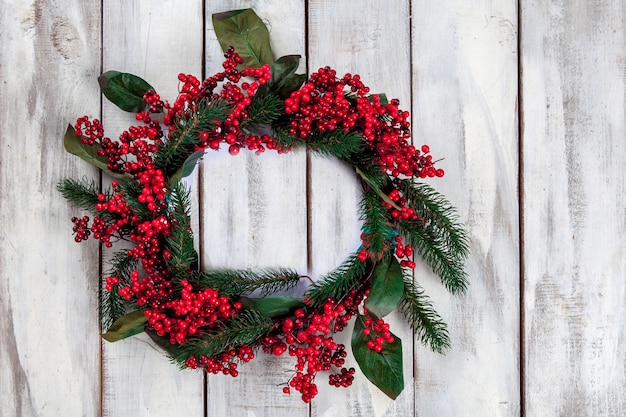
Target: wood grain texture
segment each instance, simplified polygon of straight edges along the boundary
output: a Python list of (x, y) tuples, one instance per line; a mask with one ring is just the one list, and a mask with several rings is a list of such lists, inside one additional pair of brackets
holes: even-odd
[[(201, 1), (187, 1), (183, 3), (172, 0), (155, 2), (149, 0), (128, 2), (107, 0), (103, 5), (104, 45), (103, 58), (103, 71), (114, 70), (133, 73), (147, 80), (164, 99), (173, 102), (178, 94), (178, 72), (200, 74), (202, 67), (202, 46), (203, 22)], [(203, 401), (203, 378), (201, 373), (192, 371), (182, 372), (165, 357), (160, 349), (156, 348), (146, 334), (114, 343), (103, 342), (103, 416), (202, 416), (204, 412)], [(105, 99), (103, 105), (103, 122), (106, 134), (114, 138), (131, 125), (137, 124), (133, 114), (123, 112)]]
[(435, 307), (449, 326), (452, 346), (446, 356), (436, 355), (420, 345), (416, 350), (416, 416), (518, 416), (520, 412), (519, 377), (519, 264), (518, 207), (517, 68), (516, 2), (477, 1), (473, 2), (448, 1), (435, 3), (413, 2), (413, 131), (416, 142), (429, 144), (433, 155), (445, 158), (438, 165), (446, 171), (445, 178), (431, 182), (459, 209), (460, 219), (469, 227), (471, 243), (467, 267), (470, 285), (466, 295), (454, 297), (446, 292), (435, 277), (424, 268), (416, 272), (416, 278), (431, 296)]
[[(408, 1), (371, 2), (367, 7), (360, 7), (355, 2), (337, 1), (309, 1), (309, 68), (311, 72), (325, 66), (332, 66), (340, 77), (347, 72), (360, 74), (363, 81), (374, 93), (386, 93), (389, 98), (398, 98), (407, 110), (410, 106), (410, 5)], [(311, 252), (313, 276), (318, 277), (334, 269), (360, 247), (361, 223), (358, 218), (358, 207), (361, 191), (355, 173), (337, 160), (312, 156), (310, 162), (310, 180)], [(412, 332), (402, 319), (393, 314), (386, 318), (395, 334), (402, 339), (405, 388), (401, 395), (393, 402), (368, 381), (358, 368), (350, 348), (351, 326), (335, 339), (344, 344), (349, 354), (345, 362), (358, 370), (352, 387), (340, 390), (329, 386), (324, 375), (319, 376), (320, 395), (313, 401), (312, 416), (336, 416), (413, 415), (413, 381)]]
[(0, 122), (3, 132), (0, 136), (0, 343), (0, 416), (74, 416), (99, 415), (99, 342), (96, 300), (93, 296), (97, 290), (98, 250), (95, 244), (77, 245), (72, 239), (70, 217), (77, 213), (55, 189), (56, 183), (69, 176), (95, 176), (96, 172), (78, 159), (67, 155), (63, 148), (62, 139), (71, 115), (97, 108), (98, 98), (97, 87), (89, 83), (99, 70), (99, 2), (66, 0), (53, 3), (5, 1), (0, 6), (0, 96), (2, 100)]
[[(292, 267), (304, 275), (307, 271), (306, 157), (302, 152), (282, 155), (269, 151), (257, 156), (252, 152), (243, 150), (235, 158), (228, 153), (227, 146), (217, 152), (209, 152), (202, 163), (200, 176), (202, 233), (202, 263), (204, 268), (229, 267), (237, 268)], [(223, 375), (209, 375), (207, 389), (207, 415), (214, 417), (229, 416), (240, 417), (306, 416), (309, 408), (295, 395), (287, 396), (282, 393), (282, 389), (294, 372), (293, 358), (287, 356), (276, 358), (260, 353), (254, 361), (240, 366), (238, 377), (234, 379)], [(292, 1), (285, 7), (286, 2), (277, 0), (257, 1), (212, 1), (206, 3), (206, 48), (207, 76), (220, 71), (223, 56), (211, 23), (211, 14), (247, 7), (252, 7), (269, 28), (275, 58), (291, 54), (304, 55), (304, 1)]]
[(524, 111), (524, 231), (525, 253), (526, 378), (525, 385), (528, 416), (623, 416), (626, 412), (626, 285), (624, 281), (626, 274), (626, 198), (625, 95), (624, 84), (626, 48), (624, 26), (626, 11), (623, 1), (547, 3), (529, 1), (522, 4), (522, 55)]

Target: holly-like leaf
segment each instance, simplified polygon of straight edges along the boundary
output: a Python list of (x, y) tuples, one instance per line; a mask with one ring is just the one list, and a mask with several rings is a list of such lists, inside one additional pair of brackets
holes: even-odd
[(189, 176), (193, 171), (197, 163), (202, 157), (205, 153), (202, 151), (196, 151), (188, 157), (180, 168), (172, 175), (168, 181), (168, 185), (172, 186), (183, 178)]
[(105, 339), (110, 342), (118, 341), (143, 332), (145, 328), (145, 323), (147, 322), (147, 318), (144, 314), (143, 310), (135, 310), (121, 317), (113, 323), (106, 333), (101, 336)]
[(404, 292), (404, 282), (402, 268), (394, 256), (390, 261), (384, 261), (378, 264), (373, 273), (370, 293), (366, 301), (366, 307), (368, 312), (378, 318), (382, 318), (396, 309), (402, 299)]
[(264, 23), (252, 9), (242, 9), (217, 14), (213, 14), (212, 19), (215, 32), (218, 40), (223, 50), (226, 51), (231, 45), (235, 50), (243, 59), (244, 63), (238, 66), (239, 69), (250, 67), (260, 67), (265, 64), (273, 64), (273, 56), (270, 44), (269, 33)]
[(239, 300), (245, 308), (255, 310), (270, 318), (288, 314), (294, 308), (299, 308), (304, 306), (303, 300), (288, 296), (271, 296), (273, 297), (268, 297), (257, 299), (242, 297)]
[(132, 74), (115, 71), (109, 71), (102, 74), (98, 79), (99, 84), (102, 92), (110, 101), (124, 111), (136, 113), (145, 110), (147, 104), (143, 99), (144, 94), (149, 90), (154, 88), (151, 85), (141, 78)]
[(77, 156), (112, 176), (119, 178), (125, 178), (124, 174), (111, 171), (107, 168), (108, 159), (106, 156), (102, 156), (97, 153), (102, 147), (98, 144), (89, 145), (83, 144), (80, 137), (76, 136), (74, 128), (69, 124), (64, 137), (64, 146), (67, 152)]
[(363, 331), (365, 328), (365, 316), (358, 314), (356, 319), (351, 341), (353, 354), (363, 374), (376, 386), (390, 398), (395, 399), (402, 391), (404, 387), (402, 352), (402, 346), (401, 339), (394, 335), (394, 340), (391, 344), (385, 343), (380, 353), (375, 352), (367, 347), (367, 342), (372, 337), (364, 335)]

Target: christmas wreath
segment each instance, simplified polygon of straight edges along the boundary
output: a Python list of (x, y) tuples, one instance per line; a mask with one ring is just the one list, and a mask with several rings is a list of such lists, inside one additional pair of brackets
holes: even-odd
[[(66, 179), (57, 186), (62, 195), (94, 216), (92, 220), (87, 216), (72, 218), (75, 241), (80, 242), (92, 236), (108, 248), (121, 241), (130, 242), (111, 254), (110, 268), (102, 277), (100, 308), (105, 340), (114, 341), (145, 331), (180, 367), (238, 376), (238, 365), (252, 360), (258, 350), (278, 356), (287, 354), (295, 359), (295, 370), (282, 389), (286, 393), (296, 390), (307, 403), (317, 394), (316, 373), (329, 371), (329, 384), (339, 387), (351, 385), (356, 371), (345, 363), (345, 346), (334, 341), (333, 334), (353, 326), (351, 343), (354, 356), (364, 375), (392, 399), (403, 390), (402, 345), (383, 318), (397, 308), (404, 314), (419, 340), (439, 353), (450, 347), (446, 326), (412, 276), (414, 252), (429, 265), (449, 291), (458, 295), (467, 288), (464, 260), (468, 252), (468, 238), (449, 201), (419, 179), (444, 176), (444, 170), (436, 168), (428, 146), (415, 147), (410, 142), (409, 113), (400, 109), (398, 100), (371, 93), (357, 74), (340, 76), (327, 66), (308, 76), (296, 74), (300, 56), (286, 56), (273, 61), (267, 28), (251, 8), (213, 15), (214, 29), (225, 52), (224, 70), (202, 81), (191, 75), (179, 74), (179, 95), (173, 103), (164, 102), (147, 82), (131, 74), (109, 71), (98, 78), (103, 94), (121, 109), (136, 114), (138, 125), (130, 127), (115, 140), (105, 137), (100, 121), (83, 116), (68, 128), (64, 138), (65, 148), (115, 178), (110, 187), (103, 190), (97, 183), (84, 179)], [(296, 286), (304, 276), (288, 267), (262, 270), (211, 269), (199, 270), (190, 222), (190, 192), (182, 182), (206, 151), (226, 148), (234, 156), (245, 148), (259, 154), (269, 150), (286, 153), (299, 148), (336, 158), (352, 167), (362, 186), (360, 208), (362, 246), (339, 267), (311, 284), (303, 299), (277, 294)]]

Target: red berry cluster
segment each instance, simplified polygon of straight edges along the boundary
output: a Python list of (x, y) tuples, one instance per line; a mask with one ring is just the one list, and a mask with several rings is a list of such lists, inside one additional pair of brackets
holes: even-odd
[(182, 289), (180, 297), (165, 302), (158, 308), (145, 310), (145, 315), (148, 319), (148, 326), (154, 329), (160, 337), (169, 334), (171, 344), (183, 344), (189, 335), (195, 335), (201, 329), (213, 329), (219, 321), (228, 319), (243, 306), (238, 302), (233, 303), (227, 297), (219, 295), (217, 291), (210, 288), (195, 292), (192, 285), (185, 280), (181, 281)]
[(254, 354), (252, 348), (246, 345), (243, 345), (236, 349), (231, 349), (226, 352), (217, 355), (213, 357), (201, 356), (199, 359), (192, 355), (185, 362), (186, 367), (193, 369), (203, 368), (209, 373), (216, 374), (221, 373), (234, 377), (238, 376), (237, 364), (236, 360), (246, 363), (254, 358)]
[(365, 327), (363, 330), (363, 334), (369, 338), (365, 345), (370, 349), (378, 353), (382, 351), (385, 343), (393, 343), (394, 338), (390, 331), (390, 326), (382, 319), (373, 319), (369, 314), (366, 309), (364, 309), (365, 321)]
[(352, 289), (340, 303), (331, 298), (321, 307), (307, 314), (304, 308), (295, 310), (293, 317), (284, 318), (278, 324), (280, 331), (261, 338), (261, 345), (264, 351), (277, 356), (281, 356), (286, 352), (291, 356), (296, 358), (295, 373), (282, 391), (289, 394), (292, 389), (300, 393), (303, 401), (309, 403), (319, 391), (314, 379), (318, 371), (328, 371), (334, 368), (338, 371), (329, 376), (329, 385), (346, 387), (351, 385), (354, 373), (354, 368), (344, 369), (345, 358), (347, 355), (344, 344), (338, 344), (333, 340), (332, 333), (341, 331), (357, 311), (359, 305), (363, 298), (363, 294)]

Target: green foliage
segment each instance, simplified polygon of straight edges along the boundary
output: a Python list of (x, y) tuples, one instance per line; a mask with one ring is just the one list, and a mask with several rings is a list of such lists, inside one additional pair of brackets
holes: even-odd
[(369, 251), (383, 256), (387, 250), (391, 249), (391, 239), (393, 234), (393, 230), (391, 226), (391, 218), (388, 211), (382, 205), (376, 193), (372, 191), (363, 191), (359, 208), (360, 218), (363, 222), (362, 231), (369, 236)]
[(57, 184), (57, 189), (63, 196), (65, 198), (80, 208), (89, 212), (93, 215), (98, 215), (99, 213), (95, 210), (95, 206), (98, 202), (98, 196), (101, 192), (99, 186), (95, 180), (90, 180), (84, 177), (80, 180), (66, 179)]
[(313, 135), (305, 139), (295, 137), (289, 134), (289, 128), (279, 124), (272, 126), (272, 133), (278, 143), (285, 148), (295, 148), (305, 147), (309, 150), (323, 156), (334, 157), (344, 160), (351, 160), (352, 156), (361, 151), (363, 146), (363, 140), (360, 134), (356, 132), (343, 132), (339, 130), (331, 131), (317, 132)]
[(313, 284), (306, 293), (305, 298), (310, 301), (312, 307), (318, 307), (322, 305), (330, 298), (340, 299), (352, 289), (358, 287), (356, 286), (366, 278), (366, 273), (371, 273), (372, 265), (359, 261), (356, 255), (352, 254), (346, 261), (333, 271), (322, 277)]
[(190, 271), (198, 268), (198, 256), (195, 250), (194, 245), (193, 233), (191, 229), (191, 220), (190, 216), (191, 202), (190, 192), (182, 183), (178, 182), (169, 191), (169, 205), (171, 220), (171, 224), (170, 233), (166, 240), (165, 245), (166, 249), (171, 253), (171, 259), (167, 260), (168, 268), (174, 277), (181, 278), (187, 278)]
[(373, 336), (371, 335), (366, 336), (363, 331), (365, 328), (365, 316), (358, 314), (355, 323), (351, 341), (352, 351), (357, 362), (364, 375), (376, 386), (383, 392), (392, 399), (395, 399), (402, 391), (404, 387), (403, 370), (402, 347), (401, 339), (393, 334), (394, 340), (392, 343), (385, 343), (381, 352), (378, 353), (368, 348), (366, 344)]
[(264, 23), (252, 9), (242, 9), (217, 14), (213, 14), (212, 19), (214, 29), (218, 40), (224, 52), (230, 47), (234, 47), (235, 51), (243, 58), (244, 62), (238, 66), (238, 69), (249, 67), (260, 67), (264, 64), (272, 64), (274, 60), (270, 44), (269, 33)]
[(271, 66), (271, 78), (269, 82), (259, 88), (259, 93), (264, 92), (274, 95), (283, 100), (302, 85), (306, 79), (306, 74), (295, 74), (298, 68), (300, 59), (300, 55), (289, 55), (278, 58)]
[(225, 295), (232, 299), (240, 297), (243, 294), (249, 294), (256, 290), (260, 290), (261, 296), (291, 289), (300, 282), (301, 277), (296, 271), (285, 268), (281, 268), (271, 269), (270, 268), (257, 271), (231, 269), (220, 269), (208, 270), (192, 274), (188, 279), (193, 285), (202, 288), (213, 288), (221, 295)]
[(299, 308), (304, 307), (303, 301), (290, 296), (269, 296), (271, 297), (256, 298), (241, 297), (239, 300), (242, 304), (244, 308), (257, 311), (268, 317), (272, 318), (289, 314), (294, 308)]
[(438, 314), (434, 309), (429, 299), (425, 294), (423, 289), (413, 282), (408, 277), (404, 279), (404, 291), (403, 298), (400, 305), (400, 310), (404, 313), (412, 328), (422, 344), (429, 346), (433, 351), (442, 354), (450, 347), (450, 341), (446, 325)]
[(147, 103), (143, 99), (144, 94), (149, 90), (154, 88), (144, 80), (137, 76), (132, 74), (115, 71), (108, 71), (101, 75), (98, 79), (102, 92), (110, 101), (121, 109), (128, 112), (135, 113), (142, 111), (147, 108)]
[(221, 100), (203, 100), (198, 103), (198, 108), (186, 119), (182, 118), (178, 119), (174, 130), (169, 134), (169, 139), (166, 139), (155, 154), (154, 159), (156, 166), (162, 169), (166, 177), (169, 178), (176, 173), (185, 162), (195, 151), (195, 146), (198, 142), (198, 134), (203, 131), (208, 131), (213, 129), (215, 125), (215, 121), (224, 121), (230, 110), (230, 105), (227, 101)]
[(194, 152), (187, 158), (179, 169), (169, 178), (168, 182), (168, 186), (172, 186), (182, 179), (192, 174), (194, 169), (198, 162), (204, 155), (203, 151), (199, 150)]
[(242, 310), (241, 312), (229, 320), (224, 322), (217, 328), (190, 339), (184, 344), (176, 346), (175, 349), (168, 349), (173, 360), (182, 368), (184, 367), (184, 362), (191, 356), (198, 358), (202, 356), (212, 357), (230, 349), (236, 347), (246, 344), (251, 345), (260, 338), (266, 335), (273, 329), (274, 323), (272, 319), (254, 310)]
[(284, 113), (284, 105), (282, 100), (278, 96), (265, 93), (258, 92), (253, 97), (251, 104), (247, 109), (249, 116), (242, 127), (246, 127), (264, 125), (270, 125)]
[(138, 216), (140, 220), (152, 220), (153, 216), (153, 212), (149, 211), (146, 205), (138, 201), (138, 198), (142, 191), (142, 185), (138, 181), (131, 179), (125, 179), (118, 182), (118, 190), (126, 196), (125, 201), (128, 206), (132, 208), (134, 213)]
[[(100, 293), (99, 307), (101, 324), (103, 331), (107, 331), (112, 324), (126, 313), (126, 306), (127, 302), (118, 294), (115, 288), (111, 291), (101, 288)], [(131, 272), (136, 269), (138, 260), (128, 255), (127, 250), (120, 250), (114, 254), (112, 258), (109, 262), (111, 266), (103, 277), (103, 282), (106, 277), (117, 277), (120, 281), (117, 287), (129, 285)]]
[(402, 299), (405, 290), (402, 269), (395, 257), (389, 257), (378, 264), (374, 270), (372, 276), (372, 285), (370, 289), (370, 293), (366, 301), (366, 307), (368, 312), (377, 318), (381, 318), (394, 311)]
[(148, 319), (144, 314), (143, 310), (135, 310), (121, 317), (112, 324), (106, 333), (101, 336), (109, 342), (113, 342), (121, 340), (143, 332)]

